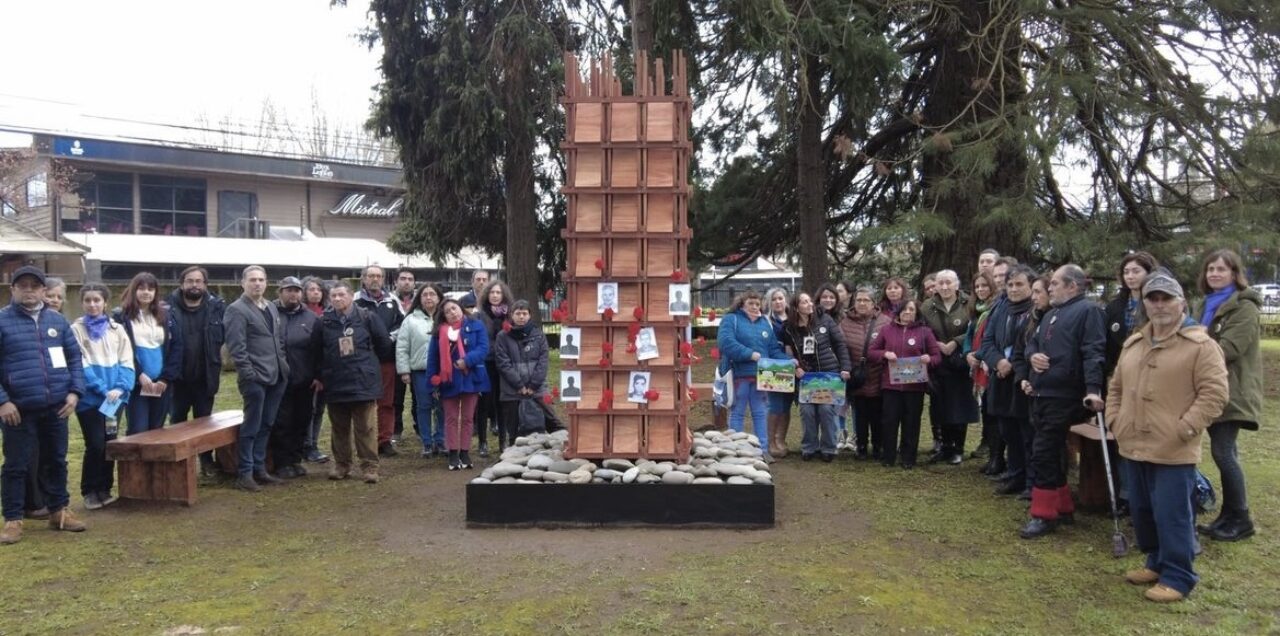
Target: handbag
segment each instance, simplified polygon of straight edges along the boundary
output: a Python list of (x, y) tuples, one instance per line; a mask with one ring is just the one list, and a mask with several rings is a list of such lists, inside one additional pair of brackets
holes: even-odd
[(712, 385), (713, 401), (716, 407), (726, 409), (732, 407), (734, 399), (734, 378), (731, 366), (723, 363), (724, 370), (717, 368), (715, 372)]
[(524, 436), (536, 433), (546, 433), (546, 414), (536, 398), (525, 398), (518, 401), (518, 428), (517, 435)]

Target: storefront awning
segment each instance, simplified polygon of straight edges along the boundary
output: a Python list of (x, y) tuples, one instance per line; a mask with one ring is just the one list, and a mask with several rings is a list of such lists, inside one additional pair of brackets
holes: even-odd
[(0, 255), (84, 255), (84, 250), (59, 242), (46, 239), (34, 232), (19, 225), (8, 222), (0, 222)]

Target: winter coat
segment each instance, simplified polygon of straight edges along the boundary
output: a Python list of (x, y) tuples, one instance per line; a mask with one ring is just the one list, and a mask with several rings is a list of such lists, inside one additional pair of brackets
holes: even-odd
[[(521, 337), (519, 331), (514, 328), (510, 331), (499, 331), (494, 344), (495, 360), (500, 380), (500, 401), (516, 401), (530, 397), (542, 397), (546, 392), (545, 382), (549, 365), (549, 347), (544, 334), (536, 324), (527, 323), (528, 331)], [(521, 388), (533, 389), (533, 396), (525, 396), (518, 393)]]
[(851, 393), (853, 397), (877, 397), (880, 393), (880, 380), (884, 365), (883, 361), (871, 361), (868, 355), (871, 342), (884, 327), (890, 324), (890, 319), (883, 314), (875, 313), (868, 317), (858, 317), (852, 309), (844, 317), (839, 324), (843, 339), (848, 350), (852, 369), (865, 362), (867, 369), (866, 381)]
[(759, 353), (762, 358), (780, 359), (785, 357), (785, 352), (776, 336), (771, 322), (762, 315), (754, 321), (750, 320), (744, 310), (739, 309), (722, 317), (717, 336), (717, 346), (724, 361), (721, 366), (730, 365), (736, 381), (749, 379), (753, 382), (757, 375), (757, 362), (751, 358), (753, 353)]
[(1023, 353), (1028, 363), (1035, 353), (1045, 353), (1050, 359), (1049, 368), (1043, 373), (1028, 369), (1028, 377), (1036, 397), (1066, 398), (1079, 401), (1089, 394), (1101, 395), (1106, 384), (1104, 368), (1106, 336), (1102, 309), (1088, 300), (1081, 294), (1049, 310), (1028, 339)]
[[(465, 318), (462, 324), (460, 337), (465, 348), (466, 371), (454, 367), (452, 373), (452, 381), (440, 383), (437, 387), (441, 398), (454, 398), (464, 394), (474, 394), (490, 392), (491, 388), (485, 362), (489, 349), (489, 345), (486, 327), (482, 321), (476, 318)], [(438, 333), (434, 333), (430, 341), (427, 357), (428, 364), (426, 372), (433, 379), (440, 374), (440, 358)], [(450, 343), (450, 360), (456, 360), (456, 343)], [(447, 329), (447, 325), (437, 325), (436, 331)]]
[(963, 345), (969, 329), (971, 311), (969, 298), (962, 292), (957, 292), (957, 296), (948, 311), (940, 295), (935, 295), (923, 304), (922, 318), (932, 331), (939, 343), (940, 352), (943, 343), (953, 343), (955, 347), (951, 354), (945, 354), (932, 378), (931, 416), (947, 424), (959, 424), (977, 421), (979, 417), (969, 366), (964, 358)]
[[(380, 359), (394, 355), (394, 346), (382, 321), (367, 311), (353, 305), (348, 314), (342, 314), (333, 308), (326, 309), (312, 333), (313, 368), (317, 369), (323, 386), (326, 403), (350, 403), (377, 400), (382, 396)], [(340, 338), (349, 333), (352, 340), (352, 352), (345, 356), (341, 354)]]
[[(225, 302), (216, 296), (208, 293), (203, 302), (206, 306), (203, 313), (205, 319), (199, 330), (204, 334), (204, 342), (205, 394), (211, 396), (216, 395), (219, 389), (222, 366), (222, 348), (225, 342), (224, 316), (226, 306)], [(196, 319), (197, 314), (186, 309), (182, 299), (181, 290), (175, 290), (169, 297), (169, 314), (177, 334), (177, 338), (181, 339), (186, 321)], [(173, 375), (173, 380), (178, 381), (182, 380), (181, 373)]]
[[(165, 306), (164, 341), (159, 348), (159, 353), (162, 359), (161, 370), (158, 377), (149, 376), (152, 382), (165, 382), (168, 386), (180, 380), (183, 360), (183, 346), (181, 326), (177, 321), (177, 313), (172, 306)], [(140, 346), (139, 337), (135, 335), (133, 322), (124, 318), (122, 309), (116, 309), (110, 318), (124, 327), (133, 348), (134, 367), (139, 376), (143, 374), (148, 365), (146, 360), (155, 358), (156, 352), (144, 343)], [(221, 363), (219, 362), (217, 373), (221, 373)]]
[(273, 385), (290, 377), (285, 353), (284, 339), (284, 321), (280, 315), (275, 304), (264, 301), (265, 307), (261, 308), (245, 294), (227, 308), (225, 315), (226, 341), (229, 356), (235, 365), (239, 382), (251, 382), (268, 385)]
[[(801, 328), (796, 320), (786, 320), (782, 344), (790, 349), (787, 355), (798, 360), (802, 369), (807, 372), (848, 372), (852, 370), (848, 347), (838, 326), (829, 314), (814, 312), (813, 323)], [(815, 345), (814, 354), (805, 355), (803, 346), (804, 339), (812, 335)]]
[(404, 318), (397, 336), (395, 349), (396, 369), (398, 375), (408, 374), (414, 371), (424, 371), (427, 367), (427, 354), (434, 323), (433, 319), (425, 314), (421, 309), (416, 309)]
[(1131, 296), (1128, 289), (1121, 289), (1119, 294), (1105, 306), (1104, 313), (1107, 339), (1105, 354), (1106, 358), (1105, 371), (1108, 378), (1112, 374), (1118, 361), (1121, 349), (1128, 338), (1135, 330), (1141, 327), (1144, 320), (1141, 300), (1138, 301), (1132, 329), (1126, 327), (1126, 315), (1129, 310), (1129, 303)]
[[(393, 342), (397, 338), (397, 333), (403, 318), (398, 301), (393, 293), (383, 289), (381, 297), (376, 299), (363, 288), (354, 295), (354, 305), (367, 311), (383, 322), (384, 327)], [(380, 353), (379, 362), (394, 362), (395, 353), (393, 348), (384, 358)]]
[[(1226, 361), (1229, 378), (1230, 398), (1223, 412), (1215, 421), (1229, 421), (1240, 422), (1242, 428), (1257, 430), (1262, 414), (1263, 380), (1264, 369), (1262, 363), (1260, 347), (1261, 329), (1259, 316), (1262, 299), (1259, 293), (1252, 289), (1244, 289), (1233, 294), (1218, 307), (1211, 324), (1205, 326), (1210, 337), (1218, 343), (1222, 350)], [(1201, 310), (1196, 316), (1204, 315)]]
[(1025, 338), (1033, 312), (1033, 302), (1029, 299), (1015, 305), (1008, 302), (1002, 303), (999, 312), (991, 312), (984, 326), (981, 344), (975, 355), (988, 366), (988, 390), (986, 401), (987, 412), (993, 416), (1007, 418), (1025, 418), (1029, 416), (1029, 398), (1019, 387), (1019, 381), (1015, 368), (1005, 378), (1000, 378), (997, 371), (1000, 362), (1007, 360), (1012, 366), (1018, 348), (1025, 345)]
[(293, 389), (310, 385), (317, 375), (311, 348), (312, 334), (319, 324), (319, 319), (309, 308), (301, 304), (292, 311), (285, 309), (282, 304), (276, 301), (279, 316), (284, 322), (284, 335), (285, 355), (288, 365), (288, 386)]
[(895, 385), (890, 383), (890, 366), (884, 357), (886, 352), (892, 352), (899, 358), (916, 357), (927, 354), (930, 359), (927, 365), (930, 375), (936, 370), (941, 360), (941, 354), (932, 330), (922, 322), (917, 322), (911, 325), (902, 325), (895, 321), (882, 328), (872, 341), (868, 353), (868, 359), (882, 364), (880, 386), (882, 391), (889, 390), (907, 392), (926, 392), (929, 382)]
[[(70, 392), (82, 397), (86, 391), (81, 352), (70, 326), (65, 317), (45, 306), (34, 317), (15, 301), (0, 311), (0, 405), (11, 402), (19, 409), (41, 409), (63, 404)], [(53, 363), (56, 349), (60, 349), (65, 364), (56, 369)]]
[[(498, 333), (502, 331), (504, 323), (509, 319), (510, 309), (508, 305), (507, 314), (500, 317), (490, 314), (490, 306), (487, 301), (475, 312), (474, 316), (483, 322), (486, 328), (486, 333), (492, 345), (496, 340)], [(494, 362), (496, 353), (496, 347), (490, 346), (488, 356), (485, 362), (490, 363)]]
[(968, 296), (962, 292), (957, 292), (957, 296), (949, 311), (945, 308), (945, 304), (940, 297), (936, 294), (923, 303), (920, 317), (933, 331), (940, 346), (947, 342), (956, 344), (956, 354), (961, 356), (965, 338), (968, 332), (971, 312), (970, 308), (971, 302)]
[(82, 354), (82, 363), (85, 382), (85, 391), (80, 397), (77, 407), (78, 412), (96, 409), (105, 401), (106, 395), (110, 390), (120, 390), (122, 401), (127, 401), (137, 379), (134, 367), (132, 345), (123, 326), (111, 320), (103, 337), (96, 341), (90, 340), (83, 316), (70, 326)]
[(1105, 415), (1123, 457), (1136, 461), (1173, 465), (1195, 464), (1200, 461), (1203, 432), (1221, 413), (1228, 400), (1228, 374), (1222, 351), (1202, 328), (1189, 319), (1175, 335), (1157, 344), (1151, 342), (1151, 325), (1145, 326), (1126, 341), (1109, 385)]

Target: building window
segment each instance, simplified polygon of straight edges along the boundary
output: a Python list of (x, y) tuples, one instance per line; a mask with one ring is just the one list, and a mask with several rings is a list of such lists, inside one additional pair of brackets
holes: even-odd
[(244, 237), (246, 222), (257, 218), (258, 204), (256, 193), (236, 191), (218, 191), (218, 236), (229, 237)]
[(47, 177), (46, 173), (40, 173), (31, 177), (26, 183), (27, 207), (32, 208), (48, 206), (48, 196)]
[(154, 234), (196, 236), (205, 236), (207, 232), (206, 182), (202, 179), (153, 175), (140, 175), (141, 234)]
[(80, 204), (63, 206), (61, 222), (62, 232), (133, 233), (133, 194), (132, 175), (128, 173), (98, 172), (76, 190)]

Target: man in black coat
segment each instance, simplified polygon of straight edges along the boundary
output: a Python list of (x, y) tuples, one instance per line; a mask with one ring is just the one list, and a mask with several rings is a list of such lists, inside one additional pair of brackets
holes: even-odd
[(354, 305), (351, 287), (344, 281), (337, 281), (330, 290), (330, 308), (323, 313), (317, 327), (312, 333), (313, 368), (317, 369), (319, 376), (313, 383), (313, 389), (324, 390), (331, 423), (331, 439), (334, 462), (328, 479), (343, 480), (350, 475), (353, 451), (352, 437), (354, 432), (354, 449), (367, 483), (376, 483), (379, 479), (378, 432), (376, 418), (377, 401), (383, 396), (380, 359), (389, 356), (394, 357), (394, 346), (383, 322), (369, 312)]
[(269, 448), (279, 477), (288, 479), (307, 475), (303, 464), (305, 442), (313, 411), (314, 392), (311, 385), (316, 375), (311, 347), (312, 333), (320, 319), (302, 303), (303, 288), (299, 278), (289, 276), (280, 281), (276, 306), (284, 325), (285, 353), (289, 368), (288, 380), (272, 431)]
[(1029, 428), (1029, 398), (1016, 385), (1013, 363), (1016, 348), (1021, 340), (1019, 336), (1026, 328), (1032, 312), (1031, 284), (1035, 277), (1035, 272), (1025, 265), (1017, 265), (1007, 274), (1004, 299), (997, 311), (993, 310), (988, 319), (977, 355), (989, 368), (987, 393), (984, 405), (998, 421), (999, 433), (1006, 442), (1008, 455), (1007, 470), (1001, 483), (996, 489), (996, 494), (1018, 494), (1030, 488), (1027, 469), (1029, 449), (1026, 444), (1030, 437), (1024, 438), (1023, 431)]
[[(170, 295), (169, 304), (173, 317), (182, 332), (183, 362), (181, 375), (173, 381), (171, 424), (211, 415), (215, 397), (219, 389), (222, 364), (221, 349), (225, 341), (224, 323), (225, 303), (207, 290), (208, 273), (202, 266), (194, 265), (184, 269), (179, 278), (180, 288)], [(200, 455), (202, 471), (210, 475), (216, 473), (212, 451)]]
[(1045, 315), (1028, 341), (1024, 353), (1030, 368), (1029, 375), (1021, 383), (1022, 390), (1032, 397), (1030, 414), (1035, 433), (1031, 463), (1034, 479), (1029, 521), (1019, 533), (1025, 539), (1037, 538), (1053, 531), (1060, 520), (1070, 524), (1075, 507), (1066, 480), (1064, 457), (1067, 430), (1074, 424), (1087, 419), (1103, 408), (1102, 392), (1105, 384), (1105, 329), (1102, 309), (1084, 298), (1089, 282), (1084, 270), (1073, 264), (1067, 264), (1055, 271), (1049, 285), (1051, 308)]
[[(368, 265), (362, 273), (362, 287), (355, 295), (354, 304), (380, 320), (393, 342), (403, 318), (398, 301), (384, 286), (385, 274), (383, 268), (377, 265)], [(396, 418), (395, 403), (396, 386), (403, 384), (397, 381), (393, 348), (387, 357), (380, 356), (380, 370), (383, 393), (377, 405), (379, 455), (392, 456), (398, 454), (393, 445)]]

